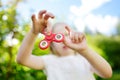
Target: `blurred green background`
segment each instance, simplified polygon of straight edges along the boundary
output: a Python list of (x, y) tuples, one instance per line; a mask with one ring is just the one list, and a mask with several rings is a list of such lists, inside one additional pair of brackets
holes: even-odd
[[(27, 22), (22, 19), (22, 24), (20, 24), (18, 23), (19, 19), (19, 14), (16, 10), (16, 7), (21, 0), (14, 0), (10, 5), (9, 3), (3, 6), (1, 0), (0, 1), (0, 80), (23, 80), (21, 79), (28, 80), (46, 80), (46, 76), (44, 75), (43, 71), (39, 70), (34, 70), (21, 65), (17, 64), (15, 59), (16, 59), (17, 52), (19, 48), (23, 38), (24, 38), (25, 34), (29, 31), (30, 27), (30, 22)], [(96, 80), (120, 80), (120, 43), (120, 24), (119, 22), (117, 26), (116, 24), (116, 34), (108, 36), (103, 35), (99, 32), (93, 34), (90, 30), (86, 28), (84, 32), (86, 33), (86, 35), (89, 46), (95, 50), (109, 62), (112, 67), (113, 71), (113, 75), (112, 78), (108, 79), (103, 79), (97, 76), (96, 75)], [(35, 46), (33, 50), (33, 54), (36, 55), (43, 55), (48, 54), (49, 50), (50, 49), (44, 50), (46, 51), (41, 50), (38, 48), (38, 44), (40, 40), (40, 38), (39, 37), (36, 41)]]

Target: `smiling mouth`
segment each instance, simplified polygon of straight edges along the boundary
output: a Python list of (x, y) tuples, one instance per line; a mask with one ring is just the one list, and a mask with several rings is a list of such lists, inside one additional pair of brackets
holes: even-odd
[(68, 47), (67, 46), (63, 46), (63, 49), (68, 49)]

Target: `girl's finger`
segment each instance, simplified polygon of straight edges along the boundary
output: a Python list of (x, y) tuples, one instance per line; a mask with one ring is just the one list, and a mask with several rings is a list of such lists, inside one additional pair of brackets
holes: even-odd
[(49, 36), (50, 35), (52, 30), (52, 26), (51, 22), (49, 22), (47, 23), (46, 32)]
[(32, 27), (34, 31), (35, 30), (35, 26), (36, 20), (35, 14), (34, 13), (31, 17), (33, 25)]
[(34, 13), (31, 17), (33, 23), (35, 23), (36, 19), (35, 15)]
[(67, 33), (70, 37), (71, 33), (71, 29), (67, 26), (65, 26), (65, 28), (67, 32)]
[(74, 36), (75, 42), (76, 43), (80, 42), (79, 41), (79, 33), (77, 31)]
[(73, 32), (71, 33), (70, 34), (70, 38), (74, 44), (75, 42), (75, 33)]
[(54, 15), (51, 13), (46, 13), (44, 17), (45, 20), (48, 20), (50, 18), (54, 18)]
[(33, 25), (32, 26), (32, 31), (36, 34), (37, 34), (39, 29), (37, 28), (38, 29), (35, 28), (36, 24), (36, 18), (34, 13), (31, 17)]
[(48, 11), (45, 10), (41, 10), (38, 15), (38, 18), (41, 19), (42, 19), (43, 15), (44, 14)]
[(67, 32), (67, 33), (72, 41), (73, 42), (75, 42), (75, 35), (74, 37), (75, 33), (67, 26), (65, 26), (65, 28)]
[(84, 38), (84, 34), (83, 33), (79, 33), (79, 41), (81, 42), (83, 39)]

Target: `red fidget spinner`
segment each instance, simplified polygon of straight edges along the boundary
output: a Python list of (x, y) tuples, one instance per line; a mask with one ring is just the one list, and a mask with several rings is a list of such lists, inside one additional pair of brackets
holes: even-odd
[(60, 33), (54, 34), (51, 32), (50, 35), (49, 35), (45, 33), (42, 33), (46, 36), (45, 37), (44, 39), (40, 41), (39, 45), (40, 49), (45, 49), (49, 47), (51, 42), (53, 41), (56, 42), (63, 42), (64, 38), (64, 35)]

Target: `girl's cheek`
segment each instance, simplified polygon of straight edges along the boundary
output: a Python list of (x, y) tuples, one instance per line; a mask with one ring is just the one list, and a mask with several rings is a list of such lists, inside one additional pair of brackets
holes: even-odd
[(62, 43), (54, 43), (56, 42), (53, 43), (54, 47), (58, 48), (62, 47)]

